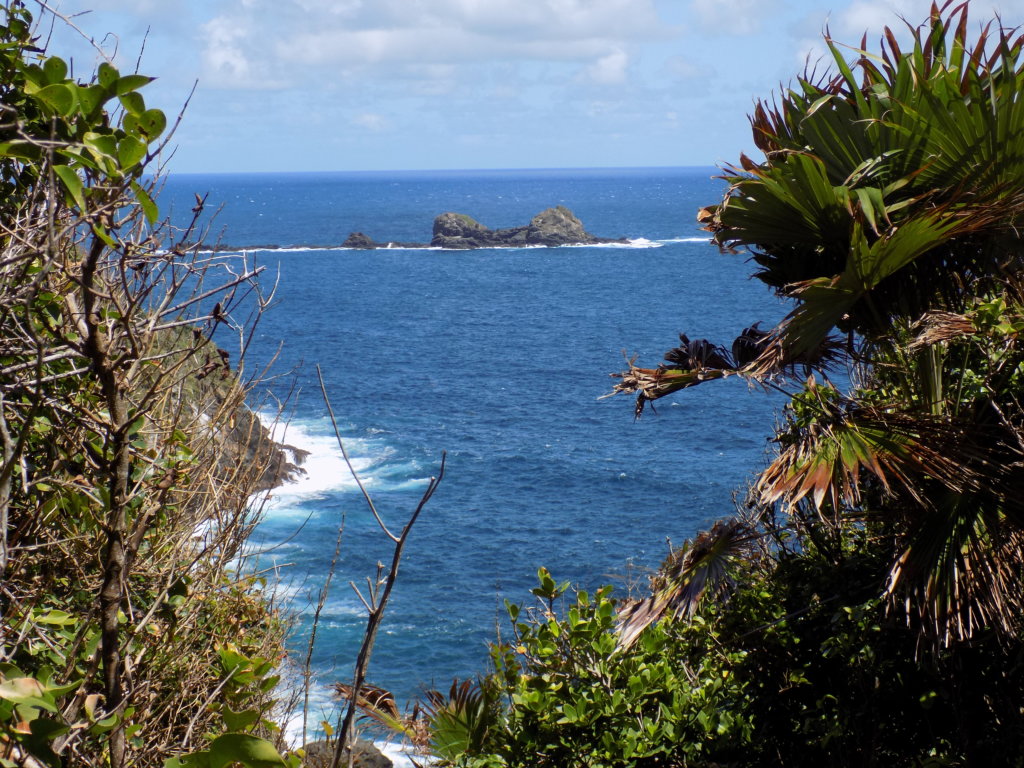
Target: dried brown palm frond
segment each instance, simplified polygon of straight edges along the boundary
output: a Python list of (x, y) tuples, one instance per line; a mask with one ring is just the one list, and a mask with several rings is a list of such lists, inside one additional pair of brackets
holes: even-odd
[[(398, 709), (393, 693), (383, 688), (363, 683), (355, 701), (356, 707), (363, 716), (389, 731), (407, 739), (417, 748), (425, 747), (429, 742), (427, 715), (418, 704), (414, 705), (410, 713), (403, 713)], [(351, 701), (353, 697), (353, 686), (338, 682), (334, 684), (334, 692), (340, 698)]]
[(665, 353), (665, 363), (656, 368), (642, 368), (635, 365), (635, 358), (627, 358), (628, 370), (610, 375), (621, 380), (606, 397), (620, 393), (637, 394), (635, 414), (639, 418), (647, 403), (681, 390), (709, 381), (739, 376), (751, 382), (761, 384), (777, 376), (794, 375), (799, 369), (826, 372), (845, 354), (844, 342), (835, 337), (826, 337), (810, 350), (799, 352), (786, 348), (781, 341), (781, 326), (771, 331), (761, 331), (756, 323), (742, 331), (733, 342), (731, 355), (726, 349), (705, 339), (690, 340), (685, 334), (680, 334), (680, 345)]
[(934, 311), (925, 314), (916, 322), (913, 328), (915, 335), (908, 347), (908, 352), (913, 353), (923, 348), (946, 342), (975, 333), (976, 329), (970, 318), (965, 315), (950, 312)]
[(618, 613), (618, 648), (626, 649), (633, 645), (643, 630), (669, 614), (676, 617), (691, 616), (705, 599), (725, 596), (733, 584), (732, 571), (737, 561), (751, 552), (751, 547), (758, 535), (743, 521), (736, 518), (716, 523), (711, 530), (701, 532), (691, 541), (671, 554), (652, 583), (653, 594), (649, 598), (621, 602)]
[(1024, 613), (1024, 576), (1019, 564), (1024, 561), (1024, 528), (986, 500), (968, 495), (949, 500), (946, 505), (921, 517), (905, 538), (904, 548), (890, 571), (886, 590), (891, 612), (903, 616), (908, 623), (920, 627), (936, 649), (969, 639), (982, 631), (993, 631), (1000, 637), (1019, 637)]
[(1011, 499), (1021, 470), (1012, 471), (1019, 458), (1011, 459), (1013, 452), (995, 430), (950, 419), (865, 405), (844, 399), (830, 401), (822, 397), (818, 402), (821, 411), (812, 422), (793, 428), (779, 438), (785, 447), (755, 482), (755, 492), (763, 504), (781, 503), (788, 510), (805, 497), (810, 497), (819, 512), (827, 499), (833, 510), (858, 507), (861, 499), (861, 470), (867, 470), (887, 493), (908, 499), (919, 509), (935, 506), (929, 492), (938, 486), (953, 494), (976, 493), (999, 502)]
[(799, 371), (807, 372), (813, 370), (825, 373), (833, 369), (846, 356), (846, 343), (837, 336), (826, 336), (813, 348), (803, 351), (795, 350), (784, 343), (785, 325), (780, 325), (761, 341), (759, 355), (748, 362), (737, 372), (749, 379), (759, 381), (778, 376), (793, 376)]
[(619, 393), (636, 394), (637, 398), (634, 414), (638, 417), (642, 414), (648, 401), (653, 401), (677, 391), (711, 380), (735, 375), (735, 371), (726, 369), (705, 369), (689, 370), (665, 368), (641, 368), (634, 365), (630, 359), (628, 371), (610, 374), (614, 378), (622, 379), (606, 397)]
[[(375, 717), (379, 713), (389, 717), (397, 718), (401, 716), (392, 693), (385, 689), (368, 684), (364, 684), (356, 697), (356, 705), (362, 711)], [(341, 698), (351, 700), (353, 696), (353, 686), (338, 682), (334, 686), (335, 693)]]

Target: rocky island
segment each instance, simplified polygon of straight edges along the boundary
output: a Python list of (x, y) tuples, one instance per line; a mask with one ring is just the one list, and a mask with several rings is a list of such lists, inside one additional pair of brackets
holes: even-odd
[(342, 248), (369, 249), (394, 247), (409, 248), (423, 248), (468, 249), (536, 246), (587, 245), (628, 242), (627, 238), (610, 239), (594, 236), (585, 230), (581, 221), (565, 206), (557, 206), (545, 210), (533, 217), (529, 224), (524, 226), (492, 230), (466, 214), (445, 212), (434, 219), (431, 243), (378, 242), (361, 232), (352, 232), (342, 244)]

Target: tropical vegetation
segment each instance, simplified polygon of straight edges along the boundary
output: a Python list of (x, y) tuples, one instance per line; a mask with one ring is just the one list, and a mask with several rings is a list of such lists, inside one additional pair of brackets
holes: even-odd
[(247, 389), (240, 363), (213, 342), (215, 329), (246, 337), (245, 310), (261, 307), (254, 271), (181, 245), (197, 233), (173, 231), (162, 221), (153, 195), (161, 156), (169, 135), (166, 115), (146, 103), (144, 91), (151, 78), (104, 62), (83, 80), (72, 75), (70, 64), (40, 47), (36, 22), (23, 4), (10, 1), (0, 11), (0, 765), (10, 768), (73, 766), (285, 766), (275, 744), (282, 738), (274, 717), (285, 627), (260, 579), (237, 566), (247, 534), (259, 516), (251, 494), (265, 487), (277, 456), (245, 404)]
[(637, 395), (637, 416), (653, 400), (728, 376), (786, 393), (787, 402), (768, 463), (752, 482), (743, 509), (672, 554), (651, 581), (649, 597), (614, 601), (606, 589), (578, 594), (560, 614), (556, 598), (563, 590), (543, 571), (535, 609), (509, 605), (513, 636), (494, 645), (492, 671), (474, 689), (435, 705), (434, 751), (450, 765), (732, 766), (1024, 765), (1024, 624), (1024, 270), (1020, 234), (1024, 210), (1024, 37), (996, 20), (972, 29), (966, 3), (945, 2), (920, 26), (885, 30), (877, 50), (825, 40), (833, 66), (806, 70), (793, 86), (756, 106), (750, 121), (762, 161), (744, 156), (723, 171), (728, 188), (722, 201), (698, 213), (723, 253), (749, 255), (760, 281), (790, 302), (789, 314), (773, 329), (750, 324), (730, 346), (685, 336), (654, 369), (629, 364), (615, 390)]

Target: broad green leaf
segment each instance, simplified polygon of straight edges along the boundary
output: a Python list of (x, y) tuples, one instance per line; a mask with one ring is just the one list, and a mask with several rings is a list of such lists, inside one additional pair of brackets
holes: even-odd
[(47, 59), (42, 66), (48, 83), (53, 84), (62, 82), (67, 78), (68, 68), (67, 64), (60, 57), (52, 56)]
[(116, 94), (120, 96), (136, 90), (153, 81), (156, 78), (135, 74), (123, 76), (119, 78), (114, 86)]
[(137, 117), (137, 128), (139, 132), (143, 134), (151, 141), (160, 135), (166, 127), (166, 119), (164, 113), (158, 109), (149, 109)]
[(163, 763), (163, 768), (207, 768), (211, 765), (210, 760), (210, 752), (206, 751), (197, 752), (168, 759)]
[(44, 698), (46, 694), (44, 687), (38, 680), (28, 677), (23, 677), (6, 680), (0, 684), (0, 699), (21, 705), (25, 705), (42, 709), (55, 713), (58, 712), (53, 703)]
[(132, 136), (126, 136), (117, 144), (117, 154), (118, 160), (122, 169), (127, 170), (138, 164), (146, 156), (147, 148), (145, 144)]
[(31, 64), (22, 69), (27, 81), (25, 92), (31, 94), (36, 92), (48, 84), (47, 76), (42, 67), (37, 64)]
[(111, 248), (117, 248), (118, 244), (102, 224), (94, 222), (91, 229), (94, 235)]
[(141, 116), (145, 111), (145, 103), (142, 95), (134, 92), (127, 92), (118, 96), (120, 102), (128, 113), (136, 117)]
[(59, 178), (70, 195), (72, 200), (79, 210), (84, 212), (86, 208), (86, 203), (81, 179), (78, 175), (71, 167), (64, 165), (54, 166), (54, 172)]
[(76, 167), (81, 166), (90, 170), (100, 171), (101, 169), (91, 151), (83, 145), (73, 145), (66, 148), (58, 150), (57, 154), (62, 157), (66, 158), (70, 164)]
[(133, 181), (131, 187), (148, 223), (151, 225), (155, 224), (159, 216), (159, 209), (147, 191), (138, 183)]
[(69, 116), (74, 109), (76, 101), (75, 96), (71, 88), (64, 84), (51, 84), (41, 89), (35, 94), (36, 98), (43, 102), (62, 116)]
[(210, 746), (210, 768), (223, 768), (239, 761), (248, 768), (275, 768), (287, 765), (275, 748), (269, 741), (245, 734), (229, 733), (217, 737)]
[(259, 720), (260, 714), (258, 710), (254, 709), (245, 710), (237, 713), (226, 707), (221, 712), (225, 724), (228, 730), (233, 731), (242, 731)]
[(112, 158), (116, 157), (118, 153), (117, 141), (112, 135), (89, 132), (84, 135), (83, 142), (97, 154)]
[(45, 742), (50, 742), (58, 736), (68, 732), (70, 730), (68, 726), (64, 724), (45, 717), (37, 717), (31, 721), (30, 728), (33, 736)]
[(28, 142), (18, 141), (0, 143), (0, 157), (12, 157), (25, 160), (34, 161), (39, 159), (41, 155), (39, 147)]
[(88, 118), (94, 115), (106, 100), (106, 96), (105, 89), (98, 85), (92, 85), (87, 87), (79, 86), (77, 89), (77, 96), (82, 113)]
[(94, 735), (100, 735), (108, 732), (118, 725), (120, 719), (117, 714), (113, 714), (105, 718), (96, 722), (89, 730), (90, 733)]
[(56, 625), (61, 626), (69, 626), (77, 623), (77, 619), (70, 614), (62, 610), (50, 609), (44, 613), (32, 615), (33, 621), (40, 624)]
[(119, 78), (119, 73), (117, 69), (107, 62), (103, 62), (99, 66), (97, 74), (98, 81), (101, 86), (108, 89), (115, 85)]

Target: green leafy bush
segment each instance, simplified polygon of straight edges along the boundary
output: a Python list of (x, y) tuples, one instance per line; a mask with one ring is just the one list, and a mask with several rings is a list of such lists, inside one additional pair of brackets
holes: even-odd
[(210, 338), (220, 323), (246, 334), (231, 318), (239, 285), (258, 291), (255, 272), (189, 252), (163, 224), (153, 197), (155, 160), (168, 138), (165, 114), (147, 104), (143, 91), (152, 78), (103, 63), (83, 81), (70, 76), (67, 62), (38, 47), (33, 18), (21, 2), (0, 7), (0, 639), (0, 766), (157, 766), (188, 751), (215, 755), (217, 766), (255, 754), (265, 765), (281, 733), (269, 720), (285, 628), (258, 580), (247, 578), (233, 565), (260, 512), (249, 496), (265, 486), (262, 471), (270, 456), (231, 436), (242, 424), (255, 425), (245, 407), (246, 389)]
[(716, 638), (702, 618), (692, 625), (657, 624), (645, 631), (630, 649), (620, 649), (615, 631), (617, 609), (608, 586), (592, 594), (579, 591), (561, 619), (553, 610), (564, 590), (541, 568), (539, 588), (533, 590), (543, 605), (528, 610), (507, 602), (506, 607), (513, 626), (514, 641), (493, 647), (494, 673), (482, 682), (485, 699), (495, 702), (485, 739), (461, 739), (467, 747), (462, 755), (443, 754), (452, 765), (562, 766), (571, 765), (600, 767), (684, 765), (710, 751), (745, 742), (752, 726), (731, 703), (742, 700), (742, 685), (729, 669), (741, 660), (741, 654), (723, 653), (712, 656), (704, 653)]

